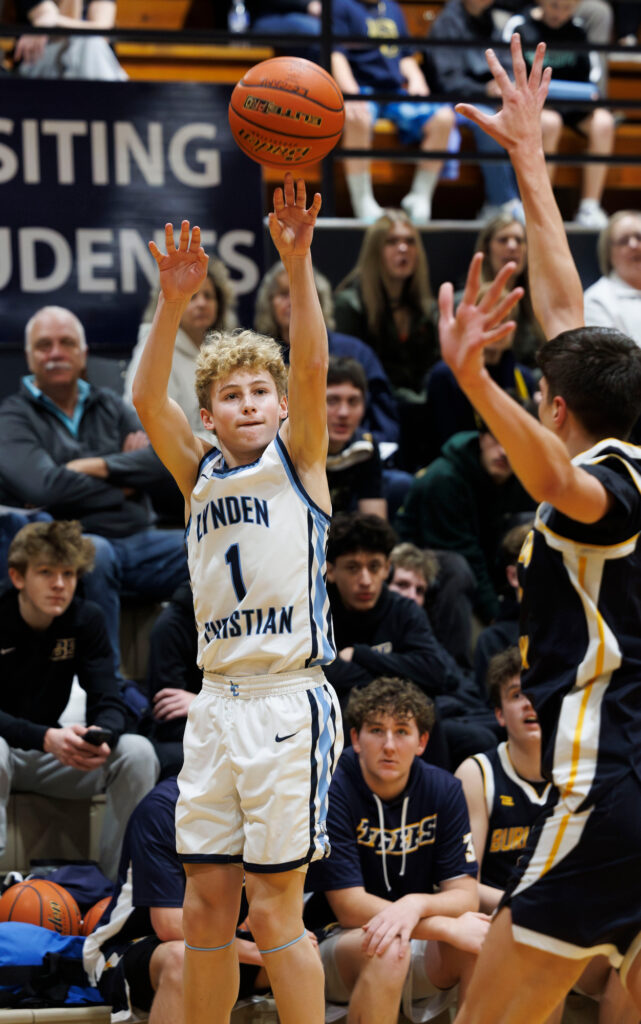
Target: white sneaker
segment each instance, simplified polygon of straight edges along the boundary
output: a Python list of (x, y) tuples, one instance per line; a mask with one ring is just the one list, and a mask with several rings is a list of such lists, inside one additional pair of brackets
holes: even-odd
[(574, 223), (597, 230), (600, 230), (606, 226), (608, 222), (608, 216), (602, 208), (596, 203), (591, 203), (587, 205), (582, 202), (574, 219)]
[(427, 195), (411, 192), (401, 199), (400, 205), (415, 226), (424, 226), (429, 223), (431, 215), (431, 202)]

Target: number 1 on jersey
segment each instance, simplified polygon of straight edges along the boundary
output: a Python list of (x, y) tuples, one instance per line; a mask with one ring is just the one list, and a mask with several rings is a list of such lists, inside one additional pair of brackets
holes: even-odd
[(232, 582), (238, 601), (242, 601), (246, 595), (246, 589), (243, 579), (240, 564), (239, 544), (235, 543), (228, 548), (225, 554), (225, 561), (230, 567), (231, 576)]

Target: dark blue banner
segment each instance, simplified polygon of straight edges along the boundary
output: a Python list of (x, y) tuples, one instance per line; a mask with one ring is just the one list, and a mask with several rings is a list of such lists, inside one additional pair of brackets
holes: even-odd
[(170, 220), (177, 227), (183, 218), (201, 226), (206, 252), (217, 254), (228, 266), (239, 300), (241, 324), (249, 320), (252, 296), (262, 271), (262, 186), (259, 166), (242, 154), (232, 139), (226, 116), (231, 87), (188, 83), (108, 83), (2, 79), (0, 119), (0, 344), (21, 342), (25, 323), (38, 308), (53, 303), (72, 309), (85, 325), (89, 346), (123, 350), (134, 346), (139, 320), (157, 280), (156, 266), (146, 246), (151, 237), (164, 249), (164, 223)]

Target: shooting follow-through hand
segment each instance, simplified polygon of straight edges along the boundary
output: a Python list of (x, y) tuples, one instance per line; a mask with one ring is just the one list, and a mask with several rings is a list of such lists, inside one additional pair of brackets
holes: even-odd
[(292, 173), (286, 172), (284, 180), (284, 187), (274, 189), (274, 210), (269, 216), (269, 226), (271, 237), (282, 259), (304, 257), (308, 254), (317, 217), (321, 207), (321, 197), (319, 193), (315, 193), (311, 206), (306, 208), (306, 188), (304, 179), (298, 178), (295, 183)]
[(200, 243), (200, 228), (196, 225), (192, 231), (190, 240), (190, 223), (185, 220), (181, 225), (178, 248), (175, 246), (173, 225), (168, 222), (165, 226), (166, 254), (162, 253), (153, 241), (149, 241), (149, 248), (159, 268), (160, 286), (166, 302), (175, 302), (188, 300), (198, 291), (207, 273), (208, 257)]

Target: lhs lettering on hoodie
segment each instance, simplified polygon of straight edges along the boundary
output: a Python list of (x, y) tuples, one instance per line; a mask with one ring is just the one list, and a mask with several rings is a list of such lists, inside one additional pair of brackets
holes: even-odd
[(437, 824), (437, 813), (425, 817), (414, 823), (406, 823), (404, 827), (381, 830), (378, 825), (371, 824), (368, 818), (362, 818), (357, 827), (357, 844), (371, 848), (380, 854), (384, 851), (386, 855), (400, 855), (416, 851), (419, 847), (435, 843)]

